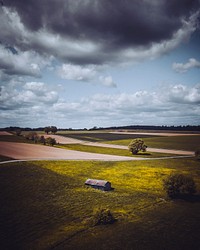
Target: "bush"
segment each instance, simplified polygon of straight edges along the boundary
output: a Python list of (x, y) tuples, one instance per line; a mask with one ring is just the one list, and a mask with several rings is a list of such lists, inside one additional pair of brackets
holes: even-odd
[(94, 213), (93, 220), (93, 225), (100, 225), (113, 224), (116, 220), (112, 214), (109, 209), (99, 209)]
[(185, 175), (181, 174), (171, 174), (168, 178), (164, 180), (164, 189), (166, 190), (167, 194), (170, 198), (179, 198), (183, 196), (188, 196), (194, 194), (196, 191), (196, 186), (194, 181), (192, 177), (190, 176)]
[(132, 154), (136, 154), (140, 151), (141, 151), (145, 152), (147, 148), (147, 147), (142, 139), (137, 138), (137, 139), (132, 140), (130, 144), (128, 146), (129, 150)]
[(46, 144), (53, 146), (57, 143), (56, 142), (55, 138), (48, 137), (47, 139), (46, 137)]

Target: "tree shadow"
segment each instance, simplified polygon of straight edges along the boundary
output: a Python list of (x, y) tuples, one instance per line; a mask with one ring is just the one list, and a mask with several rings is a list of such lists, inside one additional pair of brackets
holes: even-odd
[(136, 154), (132, 154), (135, 155), (142, 155), (143, 156), (148, 155), (148, 156), (152, 154), (150, 153), (140, 153), (140, 152)]
[(197, 195), (180, 195), (174, 198), (174, 200), (182, 200), (188, 202), (195, 203), (199, 203), (200, 201), (200, 194), (195, 194)]

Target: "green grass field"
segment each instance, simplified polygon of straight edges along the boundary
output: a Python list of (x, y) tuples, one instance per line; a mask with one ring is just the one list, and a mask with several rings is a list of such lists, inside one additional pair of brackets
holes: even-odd
[[(133, 156), (129, 151), (128, 148), (126, 149), (108, 148), (95, 146), (91, 146), (79, 144), (67, 144), (63, 145), (57, 145), (57, 147), (71, 150), (75, 150), (84, 152), (88, 152), (102, 154), (106, 154), (124, 156)], [(172, 156), (172, 154), (158, 153), (154, 152), (150, 152), (146, 151), (148, 152), (140, 152), (136, 155), (134, 155), (134, 157), (155, 158), (158, 157), (163, 157)], [(175, 156), (174, 154), (173, 156)]]
[[(143, 250), (164, 249), (199, 249), (200, 223), (200, 161), (192, 159), (178, 159), (150, 161), (120, 162), (74, 161), (48, 161), (9, 163), (0, 165), (0, 231), (1, 249), (104, 249), (139, 249)], [(198, 192), (192, 201), (180, 200), (171, 201), (167, 199), (161, 182), (173, 171), (192, 175), (197, 185)], [(115, 224), (103, 226), (91, 226), (90, 221), (93, 215), (93, 211), (99, 207), (109, 208), (117, 220)], [(114, 191), (106, 192), (84, 187), (84, 183), (87, 178), (107, 179), (111, 181)]]
[[(143, 139), (148, 147), (157, 148), (172, 149), (183, 150), (194, 151), (198, 148), (200, 148), (200, 135), (191, 135), (187, 136), (183, 136), (163, 137), (157, 137), (143, 138)], [(107, 141), (107, 143), (112, 144), (124, 145), (128, 145), (130, 143), (132, 139), (124, 139), (126, 140), (121, 140)]]

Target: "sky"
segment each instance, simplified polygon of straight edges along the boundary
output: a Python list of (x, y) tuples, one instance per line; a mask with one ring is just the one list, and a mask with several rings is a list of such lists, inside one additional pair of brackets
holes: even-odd
[(60, 128), (85, 128), (136, 125), (163, 125), (167, 126), (192, 125), (200, 125), (200, 0), (100, 0), (2, 0), (0, 4), (0, 127), (15, 126), (36, 128), (46, 126), (56, 126)]

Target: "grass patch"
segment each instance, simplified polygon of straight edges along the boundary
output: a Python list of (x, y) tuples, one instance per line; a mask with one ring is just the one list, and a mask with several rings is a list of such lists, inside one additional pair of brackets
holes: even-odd
[(188, 136), (177, 136), (169, 137), (153, 138), (149, 138), (145, 139), (145, 143), (151, 147), (159, 148), (174, 149), (184, 150), (193, 151), (200, 147), (200, 135), (192, 135)]
[[(91, 146), (79, 144), (66, 144), (64, 145), (57, 145), (57, 147), (66, 149), (71, 150), (75, 150), (84, 152), (88, 152), (102, 154), (114, 155), (123, 156), (129, 156), (129, 157), (133, 156), (129, 151), (127, 147), (127, 149), (108, 148), (105, 147)], [(149, 158), (162, 157), (173, 156), (170, 154), (158, 153), (154, 152), (150, 152), (146, 151), (148, 152), (139, 152), (138, 154), (134, 155), (134, 157), (144, 157)]]
[[(163, 249), (163, 243), (166, 249), (197, 249), (200, 226), (198, 222), (200, 218), (199, 210), (200, 206), (199, 202), (192, 203), (183, 201), (172, 202), (165, 199), (166, 195), (163, 189), (163, 180), (172, 172), (190, 174), (196, 182), (198, 194), (200, 190), (200, 162), (190, 159), (168, 159), (168, 160), (124, 162), (71, 161), (47, 161), (12, 163), (0, 165), (0, 213), (1, 245), (2, 249), (52, 249), (90, 249), (94, 248), (99, 249)], [(101, 225), (97, 227), (91, 227), (88, 222), (93, 215), (93, 211), (100, 207), (112, 211), (112, 216), (118, 220), (112, 225)], [(105, 179), (111, 182), (115, 190), (111, 192), (105, 192), (85, 187), (84, 183), (87, 178)]]
[[(144, 138), (142, 136), (142, 138), (145, 142), (145, 144), (149, 147), (155, 148), (172, 149), (183, 150), (194, 151), (198, 148), (200, 147), (200, 135), (190, 135), (188, 136), (178, 136), (166, 137), (162, 137), (156, 138), (158, 137)], [(127, 139), (123, 140), (108, 141), (106, 142), (110, 144), (123, 145), (128, 145), (131, 141), (131, 139)]]

